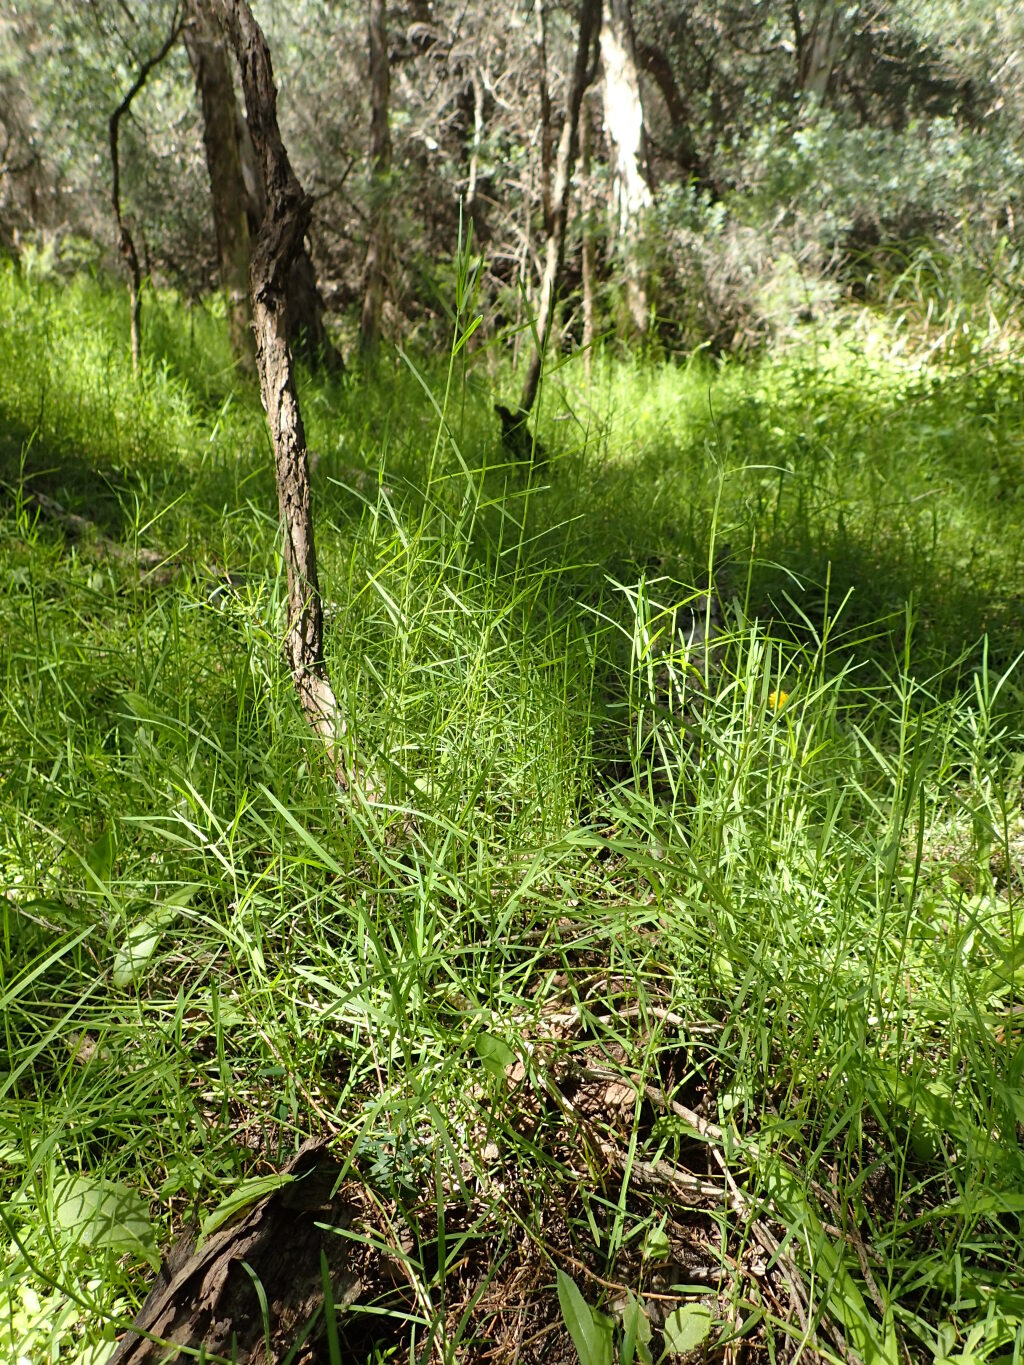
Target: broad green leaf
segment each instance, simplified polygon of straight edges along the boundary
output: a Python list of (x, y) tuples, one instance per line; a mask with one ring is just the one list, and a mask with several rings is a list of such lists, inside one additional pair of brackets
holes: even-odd
[(123, 695), (125, 703), (133, 714), (143, 720), (153, 720), (158, 718), (158, 714), (144, 696), (133, 690), (126, 690)]
[(665, 1355), (683, 1355), (694, 1350), (704, 1342), (710, 1333), (713, 1321), (711, 1311), (706, 1306), (698, 1304), (686, 1304), (675, 1310), (666, 1318), (663, 1330), (665, 1349)]
[(643, 1365), (651, 1365), (652, 1357), (649, 1345), (652, 1333), (651, 1326), (642, 1302), (627, 1291), (625, 1307), (622, 1314), (622, 1322), (624, 1335), (619, 1355), (619, 1365), (632, 1365), (634, 1358), (638, 1357)]
[(118, 988), (124, 988), (140, 978), (153, 955), (165, 931), (175, 920), (179, 910), (188, 904), (197, 887), (194, 883), (180, 890), (155, 907), (132, 926), (114, 958), (112, 974), (113, 982)]
[(515, 1054), (502, 1039), (492, 1034), (484, 1032), (478, 1034), (474, 1042), (475, 1049), (487, 1071), (499, 1078), (504, 1078), (508, 1067), (516, 1061)]
[(61, 1182), (55, 1190), (54, 1217), (57, 1226), (75, 1242), (81, 1242), (97, 1250), (109, 1250), (117, 1255), (130, 1254), (143, 1257), (154, 1267), (159, 1267), (160, 1260), (147, 1206), (137, 1192), (120, 1183), (93, 1176), (75, 1176)]
[(557, 1291), (563, 1318), (582, 1365), (612, 1365), (613, 1324), (612, 1320), (590, 1308), (572, 1279), (562, 1271), (557, 1270)]
[(115, 986), (123, 988), (140, 978), (153, 955), (165, 930), (174, 919), (175, 912), (161, 905), (145, 916), (132, 927), (114, 957), (112, 977)]
[(286, 1172), (262, 1177), (257, 1177), (243, 1182), (223, 1200), (207, 1217), (202, 1224), (196, 1250), (200, 1249), (207, 1238), (231, 1220), (247, 1211), (266, 1197), (293, 1182), (297, 1177)]

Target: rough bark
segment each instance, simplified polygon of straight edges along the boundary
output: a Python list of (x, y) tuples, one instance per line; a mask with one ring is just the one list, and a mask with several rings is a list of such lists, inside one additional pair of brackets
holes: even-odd
[[(291, 266), (288, 289), (289, 330), (294, 351), (315, 366), (321, 364), (331, 372), (341, 372), (344, 367), (340, 354), (330, 341), (324, 322), (325, 305), (317, 284), (315, 268), (303, 240)], [(229, 77), (230, 106), (234, 132), (233, 140), (241, 177), (240, 181), (230, 174), (223, 178), (219, 170), (217, 184), (211, 167), (211, 189), (216, 215), (218, 199), (224, 200), (228, 209), (244, 213), (248, 237), (248, 251), (263, 221), (266, 209), (266, 194), (260, 160), (256, 153), (248, 123), (235, 98), (233, 82)], [(216, 17), (216, 6), (212, 0), (193, 0), (194, 4), (203, 8), (209, 17)], [(248, 310), (246, 320), (250, 352), (253, 348)], [(247, 300), (248, 257), (243, 278)], [(223, 36), (220, 32), (219, 47), (225, 56)], [(229, 133), (226, 125), (220, 125), (226, 140)], [(222, 185), (230, 185), (230, 191), (223, 190)]]
[[(302, 1360), (328, 1358), (322, 1308), (326, 1270), (336, 1308), (350, 1304), (360, 1294), (360, 1282), (346, 1267), (351, 1244), (330, 1229), (351, 1222), (353, 1214), (332, 1191), (339, 1168), (318, 1143), (304, 1146), (282, 1172), (288, 1182), (207, 1238), (198, 1251), (187, 1238), (172, 1247), (136, 1320), (117, 1347), (109, 1365), (161, 1365), (165, 1361), (207, 1356), (236, 1360), (241, 1365), (269, 1365), (293, 1357), (295, 1343), (318, 1315), (319, 1324), (306, 1339)], [(189, 1349), (188, 1355), (173, 1350), (171, 1344)]]
[(535, 331), (535, 344), (524, 380), (519, 406), (522, 415), (530, 411), (536, 398), (546, 350), (553, 322), (558, 288), (562, 279), (572, 177), (577, 151), (580, 110), (584, 94), (596, 73), (596, 48), (601, 22), (601, 0), (582, 0), (578, 42), (556, 162), (552, 199), (552, 227), (548, 236)]
[(359, 342), (361, 354), (369, 358), (376, 356), (380, 341), (384, 283), (389, 243), (388, 183), (391, 161), (391, 142), (389, 124), (390, 71), (389, 67), (385, 0), (370, 0), (368, 19), (369, 72), (371, 94), (370, 151), (370, 221), (364, 272), (364, 283)]
[[(309, 252), (303, 239), (292, 264), (288, 284), (289, 333), (294, 351), (311, 365), (321, 366), (332, 373), (341, 373), (344, 369), (342, 357), (328, 335), (324, 320), (325, 305), (317, 283), (316, 274)], [(235, 101), (236, 135), (245, 190), (244, 200), (251, 240), (258, 233), (266, 212), (266, 193), (261, 162), (256, 152), (247, 120)]]
[(226, 294), (230, 337), (234, 356), (248, 369), (254, 368), (255, 352), (248, 301), (248, 274), (250, 251), (250, 231), (247, 210), (248, 196), (239, 144), (238, 111), (230, 64), (223, 36), (207, 0), (190, 0), (183, 36), (195, 80), (203, 117), (203, 136), (209, 179), (221, 284)]
[(288, 619), (284, 650), (306, 719), (328, 748), (340, 779), (344, 777), (338, 745), (344, 730), (326, 668), (323, 651), (323, 610), (318, 580), (307, 445), (298, 399), (290, 340), (289, 277), (306, 229), (310, 205), (293, 170), (282, 141), (276, 111), (277, 94), (267, 44), (246, 0), (212, 0), (239, 61), (249, 125), (265, 191), (266, 211), (253, 245), (249, 283), (261, 392), (272, 439), (288, 587)]
[(120, 121), (129, 110), (135, 97), (144, 86), (150, 73), (165, 57), (176, 41), (181, 29), (182, 20), (176, 3), (168, 34), (158, 51), (145, 61), (121, 102), (111, 115), (108, 124), (108, 130), (112, 169), (111, 202), (114, 215), (118, 251), (125, 263), (129, 275), (130, 338), (133, 374), (137, 375), (141, 357), (141, 295), (142, 273), (132, 233), (123, 216), (120, 189), (120, 164), (119, 143)]
[(627, 308), (633, 331), (642, 335), (648, 327), (647, 277), (641, 258), (644, 215), (652, 202), (645, 172), (644, 122), (630, 0), (607, 0), (600, 38), (605, 129), (612, 158), (609, 206), (616, 252), (622, 264)]

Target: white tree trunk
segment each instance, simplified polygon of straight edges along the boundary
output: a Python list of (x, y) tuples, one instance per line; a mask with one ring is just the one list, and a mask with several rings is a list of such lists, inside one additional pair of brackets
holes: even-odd
[(644, 123), (631, 11), (630, 0), (608, 0), (602, 24), (600, 44), (605, 129), (610, 151), (611, 173), (611, 211), (617, 249), (624, 269), (626, 298), (630, 319), (637, 332), (645, 333), (648, 323), (646, 273), (641, 262), (643, 218), (651, 202), (651, 194), (644, 170)]

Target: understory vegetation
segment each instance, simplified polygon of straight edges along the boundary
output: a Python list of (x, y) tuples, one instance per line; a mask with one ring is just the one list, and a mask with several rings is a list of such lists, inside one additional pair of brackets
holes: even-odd
[(451, 361), (405, 354), (343, 377), (303, 379), (331, 678), (350, 722), (346, 740), (378, 799), (340, 790), (301, 716), (281, 653), (283, 587), (272, 459), (256, 388), (235, 371), (223, 320), (168, 293), (147, 293), (142, 374), (132, 379), (123, 296), (82, 277), (63, 286), (5, 265), (0, 280), (0, 951), (1, 1359), (102, 1363), (143, 1299), (159, 1250), (280, 1165), (308, 1136), (330, 1136), (353, 1219), (339, 1228), (360, 1285), (322, 1359), (627, 1361), (700, 1348), (713, 1360), (1020, 1361), (1024, 1347), (1024, 1019), (1022, 610), (1024, 374), (1002, 348), (933, 346), (923, 329), (851, 307), (754, 362), (622, 360), (610, 353), (548, 364), (536, 422), (549, 462), (528, 476), (508, 462), (492, 406), (514, 386), (505, 351), (472, 340), (472, 280), (460, 273)]

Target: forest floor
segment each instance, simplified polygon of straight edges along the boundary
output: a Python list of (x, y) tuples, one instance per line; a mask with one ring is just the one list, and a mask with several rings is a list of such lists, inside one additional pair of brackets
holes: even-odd
[(307, 1139), (326, 1140), (337, 1178), (317, 1217), (333, 1238), (310, 1337), (297, 1320), (291, 1360), (624, 1362), (662, 1359), (1018, 1362), (1024, 1349), (1024, 820), (1023, 815), (1024, 369), (982, 358), (926, 364), (866, 313), (758, 362), (633, 362), (572, 359), (546, 376), (538, 427), (550, 461), (531, 475), (505, 464), (492, 404), (515, 388), (497, 348), (464, 346), (449, 365), (389, 358), (374, 376), (303, 380), (332, 679), (378, 800), (340, 791), (306, 733), (281, 657), (283, 591), (272, 467), (259, 396), (232, 371), (221, 321), (147, 293), (144, 373), (132, 380), (122, 297), (84, 279), (62, 287), (0, 271), (0, 1208), (0, 1359), (102, 1363), (140, 1307), (162, 1250), (204, 1219), (206, 1235), (282, 1192), (281, 1170)]

